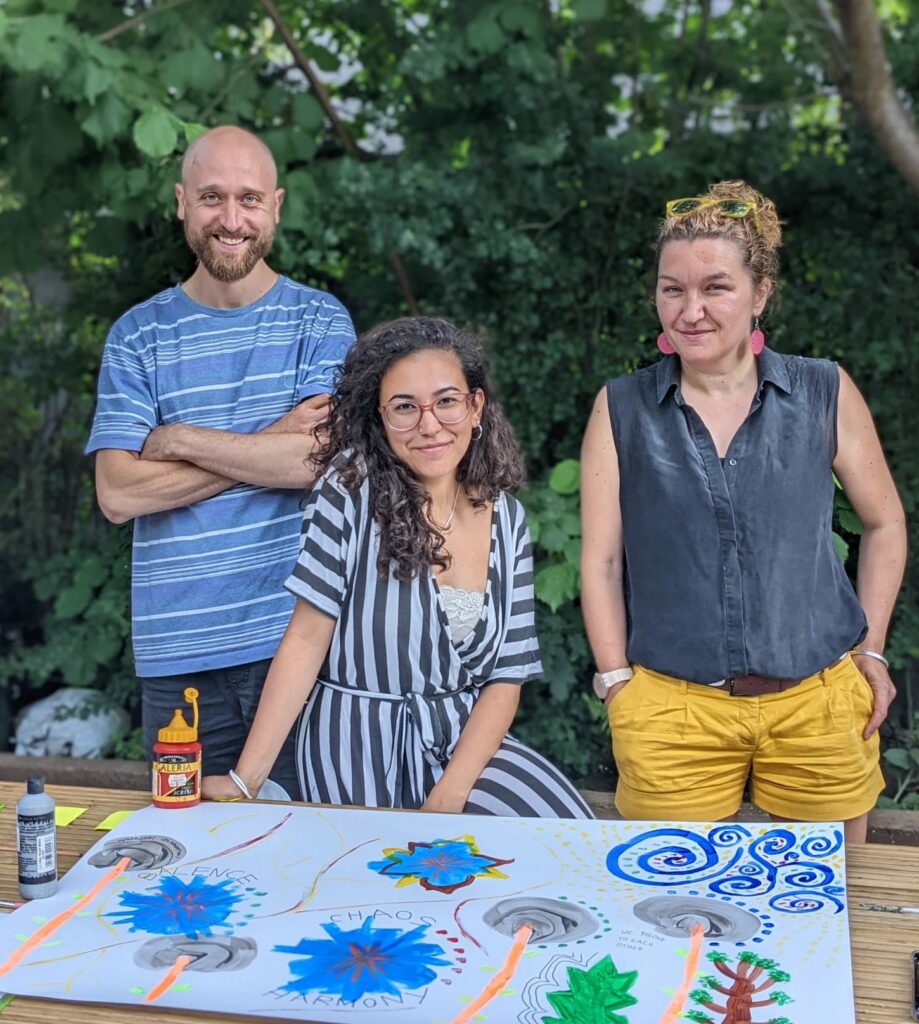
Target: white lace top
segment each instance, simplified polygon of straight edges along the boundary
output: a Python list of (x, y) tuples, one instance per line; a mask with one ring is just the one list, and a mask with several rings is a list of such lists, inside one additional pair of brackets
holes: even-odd
[(439, 587), (441, 593), (452, 639), (457, 642), (464, 638), (475, 626), (481, 615), (485, 596), (484, 592), (476, 590), (466, 590), (446, 585)]

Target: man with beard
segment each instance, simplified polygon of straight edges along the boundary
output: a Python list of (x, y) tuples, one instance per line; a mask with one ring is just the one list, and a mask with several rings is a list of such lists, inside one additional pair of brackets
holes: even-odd
[[(86, 452), (96, 452), (97, 499), (105, 516), (115, 524), (134, 519), (132, 599), (133, 639), (137, 675), (141, 678), (143, 731), (148, 759), (159, 729), (168, 726), (189, 685), (199, 690), (200, 730), (206, 772), (221, 774), (233, 768), (250, 727), (270, 660), (290, 617), (293, 599), (282, 586), (298, 555), (301, 516), (298, 502), (313, 476), (308, 464), (316, 427), (324, 421), (333, 374), (355, 337), (348, 313), (335, 298), (277, 275), (266, 263), (284, 197), (270, 150), (250, 132), (224, 125), (208, 131), (188, 147), (176, 191), (178, 217), (199, 264), (188, 280), (132, 308), (115, 323), (107, 339), (100, 374), (97, 411)], [(298, 797), (292, 735), (280, 754), (270, 778)]]

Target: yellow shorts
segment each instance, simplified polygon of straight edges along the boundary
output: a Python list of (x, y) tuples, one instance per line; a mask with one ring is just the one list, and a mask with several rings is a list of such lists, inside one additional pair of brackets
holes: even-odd
[(786, 691), (755, 697), (732, 696), (716, 688), (694, 684), (635, 666), (635, 675), (614, 697), (608, 709), (619, 780), (614, 802), (622, 815), (636, 820), (716, 821), (736, 813), (749, 778), (753, 803), (779, 818), (815, 821), (848, 820), (871, 810), (885, 784), (879, 766), (879, 740), (877, 732), (867, 742), (861, 735), (872, 709), (872, 690), (849, 656)]

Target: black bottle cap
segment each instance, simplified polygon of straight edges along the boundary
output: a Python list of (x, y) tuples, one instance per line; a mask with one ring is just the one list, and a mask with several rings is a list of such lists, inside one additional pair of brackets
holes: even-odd
[(34, 794), (40, 794), (44, 792), (44, 782), (42, 777), (34, 777), (27, 780), (27, 793), (31, 795)]

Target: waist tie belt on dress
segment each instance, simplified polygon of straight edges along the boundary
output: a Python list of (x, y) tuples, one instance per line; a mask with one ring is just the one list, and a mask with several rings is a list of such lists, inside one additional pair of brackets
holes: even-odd
[(451, 737), (446, 734), (439, 714), (431, 706), (476, 689), (475, 683), (470, 683), (466, 686), (430, 694), (424, 694), (412, 691), (400, 694), (366, 690), (349, 687), (318, 677), (316, 681), (324, 687), (355, 698), (394, 703), (402, 705), (397, 714), (397, 729), (402, 733), (401, 741), (394, 744), (394, 753), (408, 741), (407, 726), (411, 724), (417, 733), (422, 748), (440, 758), (444, 756)]

